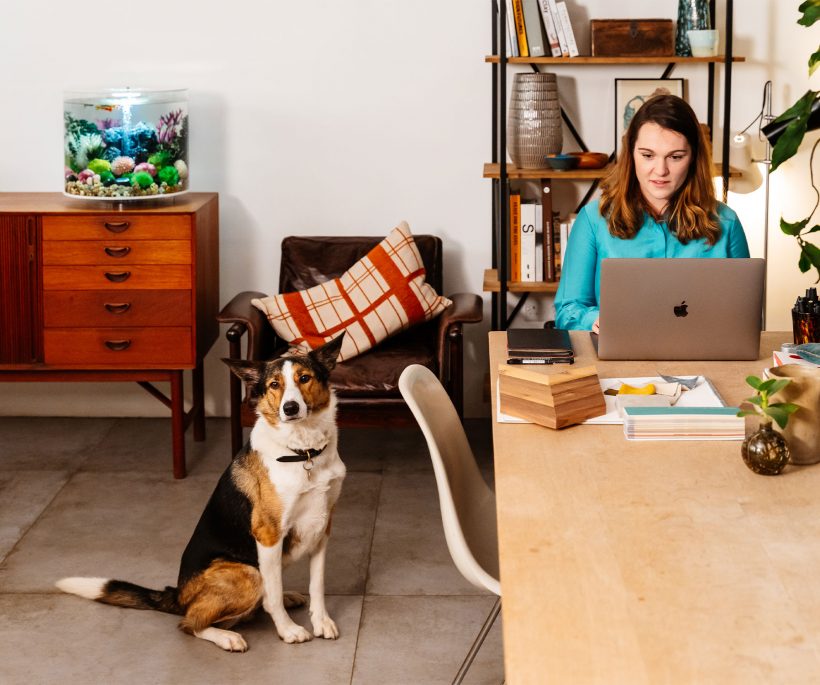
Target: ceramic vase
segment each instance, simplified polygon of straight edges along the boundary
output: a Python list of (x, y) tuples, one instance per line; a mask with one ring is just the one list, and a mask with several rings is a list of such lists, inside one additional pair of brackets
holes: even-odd
[(515, 166), (522, 169), (537, 169), (546, 168), (545, 155), (560, 153), (562, 148), (562, 123), (556, 76), (552, 73), (520, 73), (514, 75), (507, 122), (507, 140), (509, 154)]
[(774, 395), (774, 402), (792, 402), (800, 408), (790, 416), (786, 428), (780, 431), (788, 444), (791, 455), (790, 461), (795, 464), (812, 464), (820, 462), (820, 370), (792, 364), (769, 368), (768, 373), (771, 377), (791, 379), (791, 383)]
[(741, 445), (741, 452), (743, 460), (747, 467), (756, 473), (763, 475), (778, 475), (785, 467), (789, 460), (790, 454), (789, 448), (781, 434), (774, 431), (771, 423), (766, 423), (746, 438)]
[(687, 35), (687, 30), (694, 30), (711, 29), (711, 21), (708, 0), (679, 0), (676, 33), (676, 56), (692, 56), (691, 49)]

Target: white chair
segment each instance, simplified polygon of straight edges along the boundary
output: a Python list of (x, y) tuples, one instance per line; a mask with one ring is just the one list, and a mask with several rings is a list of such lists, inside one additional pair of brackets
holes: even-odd
[(479, 470), (458, 415), (449, 397), (437, 377), (426, 367), (419, 365), (409, 365), (402, 373), (399, 380), (399, 389), (424, 434), (429, 450), (436, 479), (444, 531), (448, 549), (457, 568), (469, 582), (499, 596), (452, 683), (461, 683), (491, 628), (500, 610), (500, 595), (495, 494), (487, 485)]

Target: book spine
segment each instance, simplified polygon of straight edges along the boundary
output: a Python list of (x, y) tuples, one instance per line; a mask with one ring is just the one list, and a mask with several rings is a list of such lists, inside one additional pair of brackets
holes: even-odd
[(535, 282), (535, 234), (536, 204), (532, 202), (522, 203), (521, 210), (521, 281), (526, 282)]
[(568, 221), (561, 221), (560, 226), (560, 258), (562, 265), (565, 260), (565, 254), (568, 237)]
[(549, 46), (553, 57), (560, 57), (562, 54), (554, 20), (549, 8), (549, 0), (539, 0), (539, 6)]
[(545, 46), (544, 35), (541, 24), (539, 5), (539, 0), (523, 0), (523, 10), (529, 54), (531, 57), (545, 56)]
[(510, 280), (518, 283), (521, 279), (521, 200), (520, 193), (510, 193)]
[(556, 4), (556, 0), (548, 0), (549, 10), (552, 16), (559, 42), (562, 57), (563, 56), (568, 56), (569, 54), (565, 35), (564, 34), (558, 11)]
[(508, 34), (508, 39), (507, 43), (508, 47), (507, 52), (508, 56), (518, 57), (519, 53), (517, 33), (515, 26), (515, 21), (512, 0), (500, 0), (506, 3), (506, 15)]
[(536, 203), (535, 232), (534, 259), (535, 257), (535, 281), (539, 282), (544, 280), (543, 262), (543, 205)]
[(523, 57), (529, 57), (527, 38), (523, 12), (523, 0), (512, 0), (514, 17), (520, 56)]
[(579, 53), (566, 4), (567, 3), (563, 2), (557, 2), (557, 7), (562, 27), (567, 44), (568, 53), (570, 57), (575, 57), (579, 56)]

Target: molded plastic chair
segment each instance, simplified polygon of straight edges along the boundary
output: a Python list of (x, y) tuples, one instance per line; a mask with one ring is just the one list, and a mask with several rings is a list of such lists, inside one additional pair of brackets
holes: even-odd
[(478, 634), (453, 682), (461, 683), (500, 611), (500, 595), (495, 494), (487, 485), (479, 470), (457, 412), (447, 393), (435, 374), (425, 367), (414, 364), (405, 368), (399, 379), (399, 390), (424, 434), (430, 454), (436, 479), (443, 525), (448, 548), (455, 565), (464, 577), (475, 586), (490, 591), (499, 597)]

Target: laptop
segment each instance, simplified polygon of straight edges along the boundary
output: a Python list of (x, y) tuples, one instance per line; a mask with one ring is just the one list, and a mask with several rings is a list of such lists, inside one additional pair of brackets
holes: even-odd
[(600, 335), (593, 335), (599, 359), (610, 360), (758, 360), (762, 315), (762, 302), (765, 263), (763, 259), (701, 258), (655, 259), (608, 258), (602, 261), (600, 288)]

